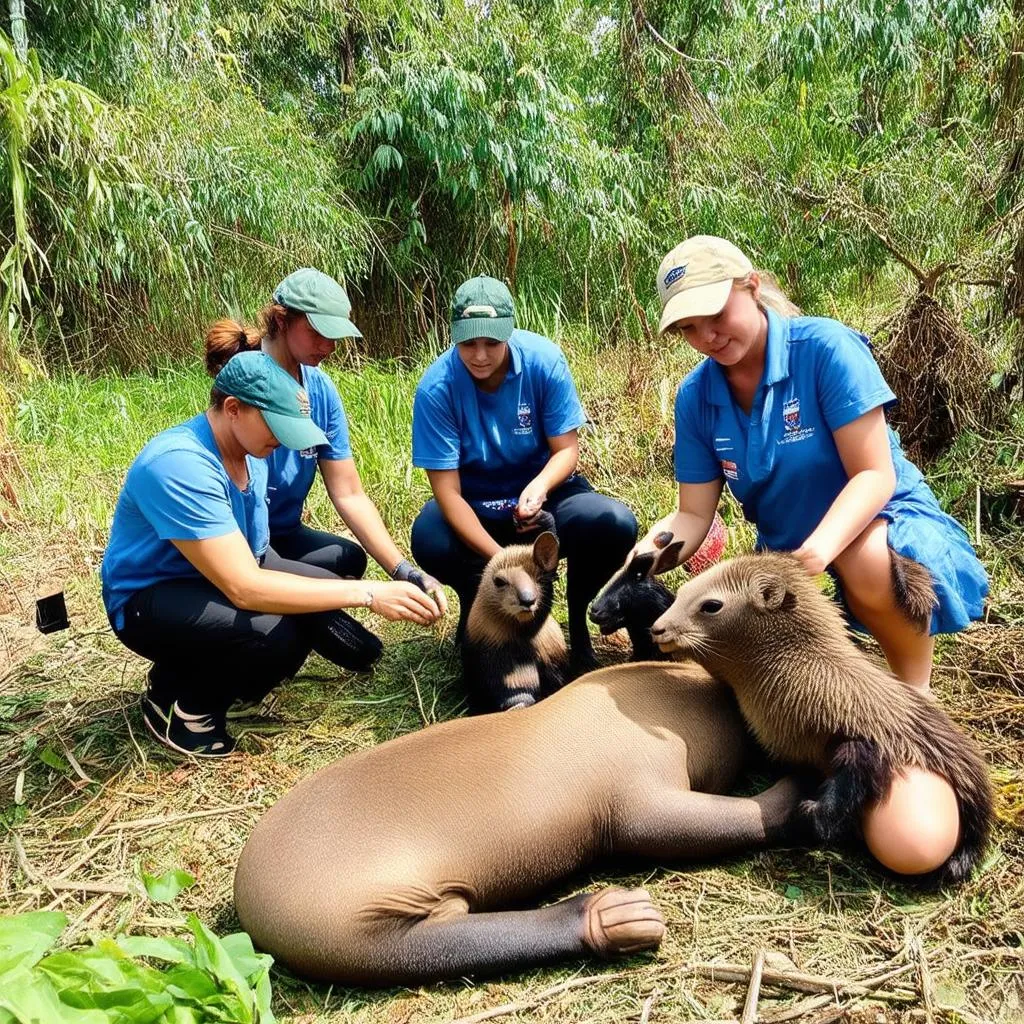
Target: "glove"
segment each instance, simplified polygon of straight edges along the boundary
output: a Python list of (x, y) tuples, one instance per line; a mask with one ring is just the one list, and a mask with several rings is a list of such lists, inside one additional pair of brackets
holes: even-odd
[(403, 559), (391, 573), (392, 580), (410, 582), (421, 589), (425, 593), (430, 594), (441, 589), (441, 583), (434, 577), (425, 573), (412, 564), (409, 560)]

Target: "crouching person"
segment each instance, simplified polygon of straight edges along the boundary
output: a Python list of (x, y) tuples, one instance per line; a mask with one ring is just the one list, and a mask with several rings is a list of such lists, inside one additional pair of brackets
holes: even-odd
[(440, 615), (432, 599), (412, 583), (344, 580), (321, 568), (280, 559), (268, 547), (267, 456), (280, 445), (299, 450), (325, 444), (325, 435), (309, 418), (309, 403), (301, 386), (262, 352), (235, 354), (216, 374), (208, 410), (152, 439), (132, 464), (119, 497), (102, 566), (103, 598), (113, 630), (127, 647), (153, 662), (141, 707), (146, 728), (166, 747), (189, 755), (213, 758), (228, 756), (235, 746), (225, 724), (230, 705), (257, 701), (281, 681), (296, 672), (312, 648), (356, 667), (367, 667), (379, 655), (380, 641), (339, 608), (364, 606), (391, 620), (406, 619), (426, 626)]
[(567, 596), (573, 670), (591, 669), (595, 662), (587, 622), (587, 605), (619, 566), (634, 543), (638, 528), (632, 512), (622, 503), (596, 492), (578, 470), (578, 428), (587, 421), (564, 355), (551, 340), (514, 327), (513, 299), (504, 284), (490, 277), (478, 277), (465, 282), (456, 293), (452, 310), (452, 346), (425, 371), (416, 391), (413, 420), (413, 463), (426, 470), (434, 496), (424, 507), (412, 527), (412, 552), (419, 566), (457, 591), (461, 607), (460, 630), (464, 627), (484, 566), (495, 553), (536, 530), (542, 510), (553, 515), (562, 557), (567, 559)]

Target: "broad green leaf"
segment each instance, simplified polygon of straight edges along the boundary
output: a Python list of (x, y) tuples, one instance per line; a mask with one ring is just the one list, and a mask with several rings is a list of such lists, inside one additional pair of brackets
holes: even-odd
[(167, 872), (160, 876), (154, 876), (142, 871), (141, 876), (150, 900), (155, 903), (171, 903), (181, 891), (195, 884), (195, 878), (185, 870), (175, 869)]
[(194, 954), (192, 946), (182, 940), (176, 938), (144, 936), (129, 936), (123, 935), (116, 938), (117, 944), (124, 953), (133, 957), (143, 957), (175, 963), (194, 964)]
[(52, 946), (67, 925), (67, 917), (64, 913), (39, 911), (0, 918), (0, 984), (8, 972), (18, 967), (33, 967)]
[(246, 979), (239, 972), (219, 938), (212, 932), (194, 915), (190, 915), (188, 919), (189, 927), (195, 937), (196, 963), (198, 967), (208, 970), (229, 993), (235, 996), (247, 1014), (241, 1019), (241, 1024), (249, 1024), (253, 1021), (254, 999)]

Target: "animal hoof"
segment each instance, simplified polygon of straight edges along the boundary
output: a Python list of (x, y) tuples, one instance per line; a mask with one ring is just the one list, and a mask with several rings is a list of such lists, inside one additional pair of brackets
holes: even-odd
[(604, 958), (658, 948), (665, 932), (664, 919), (644, 889), (625, 890), (620, 888), (607, 888), (589, 897), (585, 905), (583, 941), (590, 950)]

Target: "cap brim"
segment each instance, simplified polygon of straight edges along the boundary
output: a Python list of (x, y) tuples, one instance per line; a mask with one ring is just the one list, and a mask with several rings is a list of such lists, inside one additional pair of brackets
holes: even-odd
[(294, 450), (303, 450), (327, 444), (329, 439), (320, 428), (308, 417), (290, 416), (262, 409), (262, 415), (267, 426), (282, 446)]
[(326, 339), (337, 340), (347, 337), (362, 337), (361, 333), (348, 318), (324, 314), (307, 312), (306, 317), (315, 330)]
[(674, 323), (680, 320), (700, 316), (712, 316), (720, 313), (728, 299), (733, 286), (733, 279), (728, 278), (724, 280), (686, 289), (671, 297), (664, 307), (660, 318), (659, 333), (663, 332)]
[(458, 344), (478, 337), (489, 338), (499, 341), (508, 341), (514, 329), (514, 317), (497, 317), (476, 316), (457, 319), (451, 326), (451, 339), (453, 344)]

